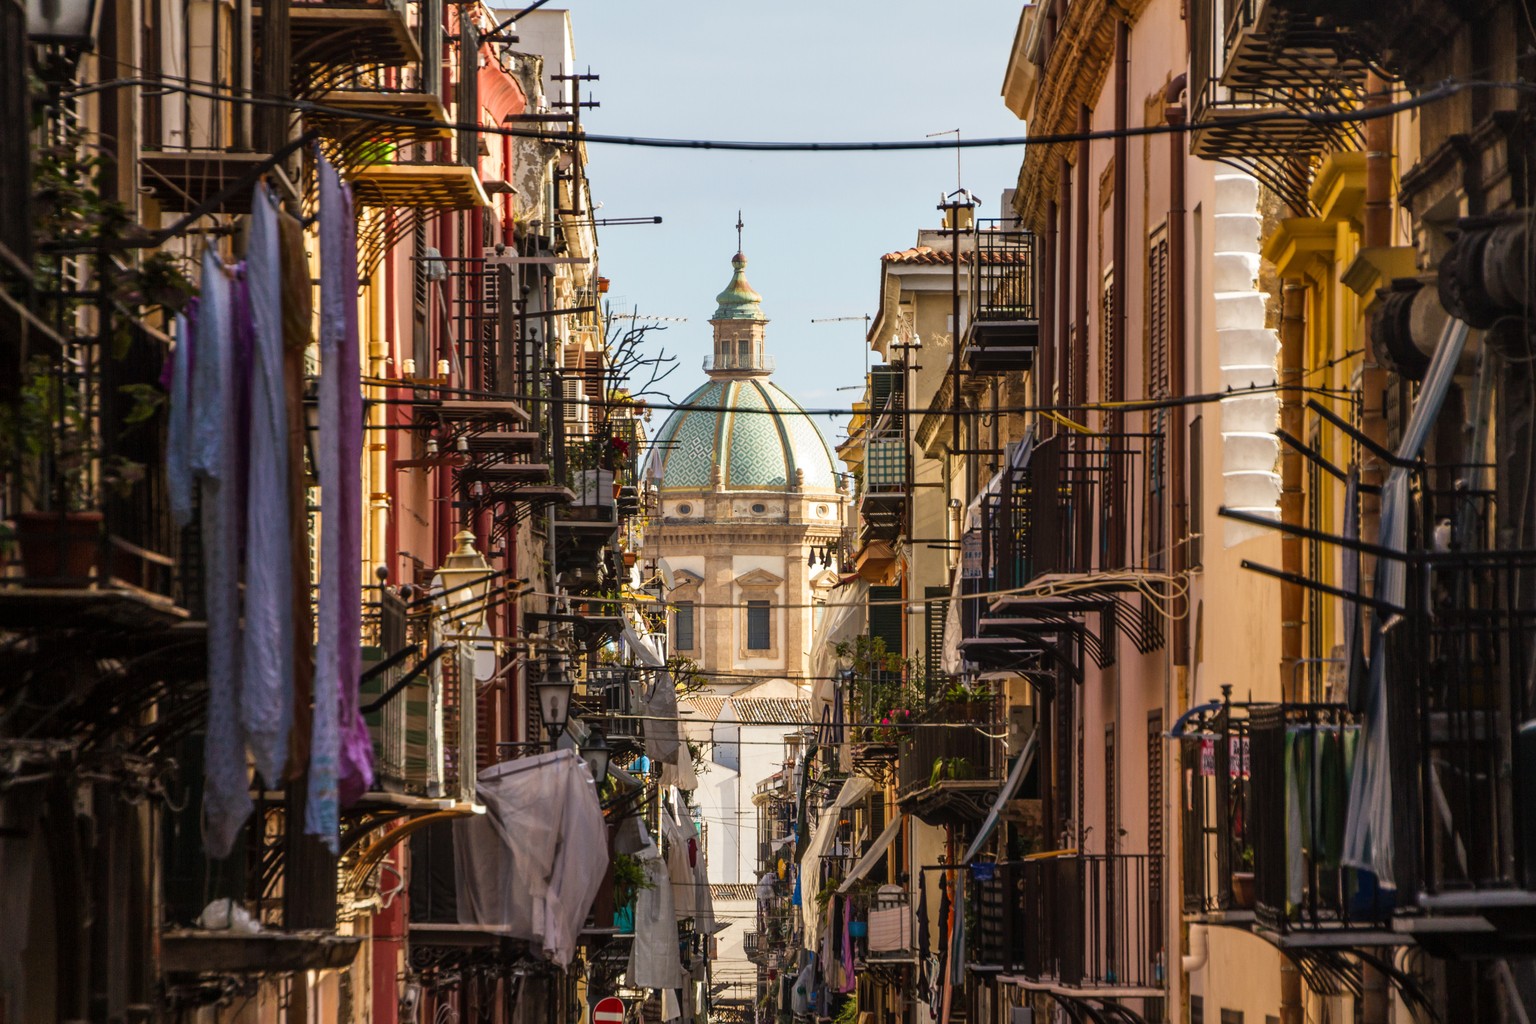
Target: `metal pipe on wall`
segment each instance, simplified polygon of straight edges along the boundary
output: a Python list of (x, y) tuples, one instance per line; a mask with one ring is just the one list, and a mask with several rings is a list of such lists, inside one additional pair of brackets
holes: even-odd
[(1081, 136), (1077, 145), (1075, 249), (1074, 272), (1076, 279), (1075, 309), (1076, 343), (1073, 353), (1072, 394), (1067, 404), (1081, 407), (1087, 400), (1089, 293), (1089, 260), (1088, 256), (1090, 201), (1090, 177), (1088, 170), (1090, 155), (1090, 146), (1087, 135), (1090, 130), (1091, 111), (1085, 104), (1079, 107), (1077, 130)]
[[(1168, 265), (1168, 343), (1169, 389), (1172, 396), (1181, 397), (1189, 393), (1186, 378), (1186, 276), (1185, 272), (1186, 226), (1186, 152), (1183, 135), (1176, 130), (1169, 135), (1169, 206), (1167, 218)], [(1189, 527), (1187, 447), (1186, 413), (1182, 404), (1169, 410), (1166, 445), (1169, 453), (1171, 509), (1170, 572), (1182, 580), (1189, 570)], [(1180, 73), (1165, 89), (1164, 120), (1171, 126), (1181, 126), (1186, 118), (1182, 98), (1186, 85), (1186, 76)], [(1174, 621), (1172, 650), (1174, 666), (1189, 666), (1190, 619), (1187, 614)]]

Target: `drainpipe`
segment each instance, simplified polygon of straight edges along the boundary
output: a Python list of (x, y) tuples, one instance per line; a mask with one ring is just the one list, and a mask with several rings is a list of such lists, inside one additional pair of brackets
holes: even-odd
[[(1114, 151), (1112, 256), (1116, 283), (1111, 298), (1110, 348), (1109, 401), (1119, 402), (1126, 398), (1125, 373), (1126, 334), (1125, 295), (1129, 281), (1128, 228), (1128, 142), (1129, 94), (1128, 67), (1129, 25), (1122, 16), (1115, 21), (1115, 40)], [(1124, 478), (1124, 463), (1112, 459), (1109, 484), (1112, 489), (1111, 505), (1115, 530), (1109, 540), (1109, 551), (1113, 567), (1127, 565), (1127, 482)], [(1123, 413), (1115, 411), (1104, 417), (1111, 434), (1123, 432)]]
[[(1367, 248), (1391, 245), (1392, 233), (1392, 136), (1393, 118), (1377, 116), (1365, 121), (1366, 174), (1362, 245)], [(1362, 387), (1362, 426), (1364, 433), (1384, 449), (1389, 447), (1389, 427), (1385, 408), (1389, 386), (1389, 373), (1377, 362), (1372, 346), (1367, 346), (1363, 358)], [(1361, 1024), (1387, 1024), (1389, 1011), (1385, 977), (1379, 969), (1362, 960)], [(1367, 543), (1377, 543), (1380, 533), (1380, 496), (1362, 492), (1361, 540)], [(1390, 102), (1391, 86), (1373, 71), (1367, 76), (1365, 105), (1368, 112), (1377, 110)], [(1361, 482), (1379, 485), (1385, 477), (1385, 467), (1367, 451), (1362, 451)], [(1370, 593), (1375, 581), (1375, 559), (1362, 556), (1361, 591)]]
[[(1280, 328), (1280, 417), (1282, 428), (1293, 437), (1302, 437), (1303, 419), (1299, 388), (1303, 374), (1303, 356), (1305, 345), (1305, 286), (1302, 280), (1289, 278), (1283, 281)], [(1303, 655), (1302, 633), (1304, 612), (1302, 586), (1293, 582), (1282, 582), (1281, 587), (1281, 691), (1283, 701), (1294, 702), (1303, 699), (1296, 669)], [(1301, 455), (1286, 445), (1281, 452), (1281, 522), (1301, 527), (1304, 507)], [(1286, 531), (1281, 537), (1282, 567), (1294, 579), (1303, 575), (1302, 538)]]
[[(1080, 105), (1077, 128), (1080, 137), (1077, 147), (1077, 202), (1075, 251), (1076, 301), (1075, 316), (1077, 333), (1075, 349), (1072, 354), (1073, 362), (1073, 395), (1068, 405), (1083, 405), (1088, 397), (1087, 381), (1088, 366), (1089, 264), (1088, 256), (1090, 203), (1089, 142), (1086, 136), (1090, 130), (1091, 110), (1085, 105)], [(1082, 411), (1075, 411), (1071, 415), (1080, 416)]]
[(1072, 305), (1070, 268), (1068, 258), (1071, 248), (1073, 199), (1072, 194), (1072, 167), (1063, 154), (1060, 160), (1060, 194), (1058, 204), (1060, 225), (1055, 252), (1057, 297), (1054, 317), (1057, 329), (1056, 361), (1058, 378), (1057, 401), (1059, 405), (1070, 405), (1072, 401), (1071, 388), (1071, 368), (1076, 359), (1071, 343)]
[[(1046, 230), (1041, 240), (1039, 258), (1034, 268), (1036, 300), (1039, 304), (1039, 325), (1041, 342), (1035, 376), (1037, 406), (1048, 407), (1051, 401), (1055, 372), (1055, 359), (1059, 349), (1054, 335), (1056, 314), (1055, 306), (1054, 281), (1049, 275), (1054, 272), (1058, 249), (1057, 234), (1057, 202), (1053, 200), (1046, 204)], [(1049, 419), (1038, 419), (1036, 423), (1041, 437), (1049, 437), (1054, 424)]]
[[(1185, 267), (1186, 227), (1186, 153), (1182, 133), (1176, 130), (1169, 134), (1169, 209), (1167, 218), (1168, 268), (1169, 350), (1168, 356), (1170, 394), (1177, 397), (1187, 394), (1185, 367), (1186, 351)], [(1166, 447), (1169, 453), (1170, 481), (1169, 491), (1173, 510), (1170, 552), (1170, 570), (1176, 578), (1183, 579), (1188, 571), (1188, 555), (1190, 511), (1188, 507), (1186, 453), (1187, 429), (1184, 407), (1176, 406), (1169, 411)], [(1165, 91), (1164, 120), (1175, 129), (1185, 122), (1185, 110), (1181, 99), (1186, 86), (1186, 75), (1180, 74), (1170, 82)], [(1187, 668), (1189, 662), (1190, 616), (1186, 615), (1173, 623), (1173, 665)]]
[(1183, 972), (1187, 975), (1200, 971), (1205, 967), (1208, 961), (1209, 953), (1207, 927), (1202, 924), (1194, 924), (1189, 927), (1189, 954), (1182, 956), (1181, 963)]
[[(1282, 305), (1280, 327), (1280, 425), (1293, 437), (1302, 437), (1303, 417), (1299, 388), (1303, 375), (1303, 356), (1305, 345), (1305, 286), (1301, 280), (1287, 279), (1282, 282)], [(1296, 670), (1302, 659), (1303, 593), (1299, 583), (1281, 582), (1281, 699), (1290, 702), (1301, 701)], [(1281, 522), (1302, 526), (1303, 497), (1301, 455), (1286, 445), (1281, 453)], [(1290, 959), (1282, 956), (1280, 967), (1280, 1024), (1304, 1024), (1302, 976)], [(1281, 536), (1282, 566), (1293, 580), (1303, 575), (1301, 539), (1288, 531)]]

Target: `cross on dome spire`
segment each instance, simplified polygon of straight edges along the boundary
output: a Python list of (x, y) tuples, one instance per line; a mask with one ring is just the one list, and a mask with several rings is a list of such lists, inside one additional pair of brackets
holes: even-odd
[(742, 237), (742, 232), (744, 226), (741, 211), (738, 209), (738, 218), (735, 225), (738, 237), (737, 252), (739, 256), (743, 252)]

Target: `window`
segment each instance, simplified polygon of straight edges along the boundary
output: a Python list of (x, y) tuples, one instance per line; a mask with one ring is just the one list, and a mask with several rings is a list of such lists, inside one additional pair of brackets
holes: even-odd
[(687, 516), (691, 514), (692, 510), (692, 506), (687, 503), (682, 503), (677, 506), (677, 513), (682, 516)]
[(775, 609), (783, 600), (784, 579), (758, 567), (734, 580), (738, 611), (735, 633), (737, 640), (737, 658), (778, 659), (781, 655), (779, 644), (777, 615)]
[(1189, 998), (1190, 1014), (1190, 1024), (1204, 1024), (1203, 1007), (1203, 997), (1191, 994)]
[(1220, 1010), (1220, 1024), (1243, 1024), (1244, 1014), (1240, 1011), (1225, 1009)]
[(747, 649), (754, 651), (764, 651), (771, 649), (770, 626), (770, 601), (747, 601)]
[(765, 503), (755, 503), (751, 505), (751, 511), (755, 514), (764, 514), (767, 510)]
[(674, 615), (674, 646), (677, 651), (692, 651), (695, 646), (695, 604), (691, 601), (681, 601), (676, 603)]

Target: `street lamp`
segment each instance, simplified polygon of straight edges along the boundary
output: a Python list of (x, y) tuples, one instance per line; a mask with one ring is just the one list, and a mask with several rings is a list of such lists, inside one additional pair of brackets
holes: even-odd
[(570, 702), (574, 683), (565, 671), (565, 659), (561, 656), (554, 656), (546, 662), (543, 675), (535, 685), (542, 720), (549, 734), (551, 748), (565, 731), (568, 722)]
[(27, 0), (27, 34), (32, 42), (58, 44), (72, 49), (86, 50), (91, 48), (96, 34), (98, 0)]
[(599, 727), (595, 726), (590, 729), (586, 742), (581, 745), (580, 752), (592, 775), (594, 782), (600, 786), (607, 776), (611, 753), (604, 731)]
[(445, 597), (448, 620), (458, 626), (451, 632), (473, 634), (478, 631), (486, 616), (486, 602), (490, 589), (492, 571), (490, 565), (475, 547), (475, 536), (470, 530), (462, 530), (455, 537), (455, 550), (447, 558), (438, 571)]

